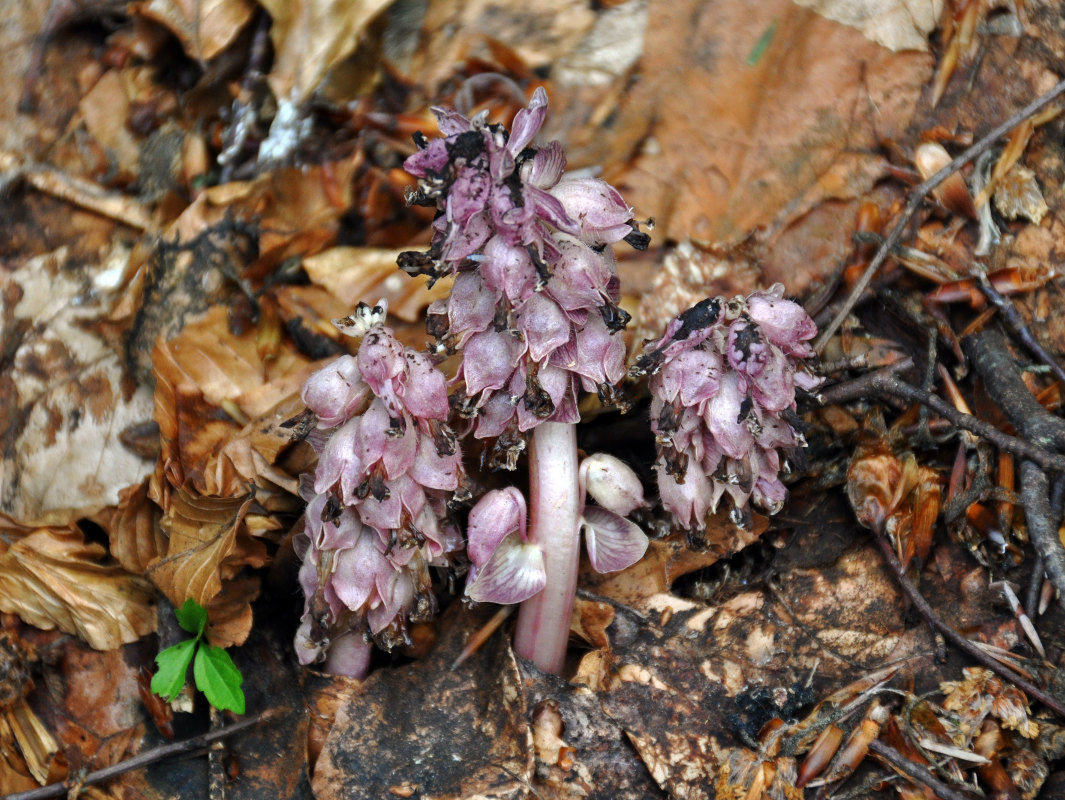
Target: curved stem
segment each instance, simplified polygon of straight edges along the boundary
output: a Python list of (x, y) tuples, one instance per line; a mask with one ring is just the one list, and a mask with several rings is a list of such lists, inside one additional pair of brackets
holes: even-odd
[(514, 639), (514, 649), (517, 654), (534, 662), (541, 671), (557, 674), (561, 672), (564, 663), (576, 590), (580, 548), (579, 533), (580, 504), (575, 424), (545, 422), (536, 428), (532, 437), (529, 460), (530, 484), (530, 517), (529, 540), (542, 548), (546, 573), (546, 585), (542, 592), (521, 604)]

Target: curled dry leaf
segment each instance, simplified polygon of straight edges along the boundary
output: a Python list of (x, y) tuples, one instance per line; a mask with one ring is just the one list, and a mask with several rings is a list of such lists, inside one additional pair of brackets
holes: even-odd
[(110, 309), (110, 289), (128, 264), (128, 252), (118, 245), (102, 262), (79, 267), (68, 263), (65, 249), (27, 260), (19, 270), (0, 274), (0, 341), (11, 365), (0, 378), (0, 438), (5, 444), (0, 466), (0, 511), (22, 523), (34, 525), (63, 525), (118, 502), (120, 490), (140, 482), (151, 469), (151, 462), (128, 450), (119, 439), (122, 429), (150, 418), (151, 391), (131, 384), (120, 359), (97, 326)]
[(209, 60), (226, 48), (236, 37), (252, 15), (256, 5), (250, 0), (150, 0), (132, 4), (131, 11), (152, 19), (165, 26), (177, 37), (189, 58), (202, 62)]
[(95, 649), (106, 650), (134, 641), (155, 630), (156, 618), (152, 604), (153, 590), (144, 578), (130, 574), (120, 567), (104, 563), (105, 552), (101, 546), (86, 542), (82, 533), (76, 529), (41, 528), (18, 539), (0, 557), (0, 611), (16, 614), (29, 624), (48, 630), (56, 628), (79, 637)]
[(150, 562), (166, 551), (166, 540), (159, 527), (160, 509), (149, 499), (147, 481), (122, 491), (117, 506), (105, 510), (93, 519), (108, 533), (111, 554), (126, 569), (135, 574), (143, 574)]

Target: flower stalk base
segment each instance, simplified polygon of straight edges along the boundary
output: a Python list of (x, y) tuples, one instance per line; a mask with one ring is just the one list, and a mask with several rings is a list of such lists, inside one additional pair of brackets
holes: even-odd
[(559, 674), (564, 664), (576, 589), (580, 549), (579, 535), (581, 500), (578, 484), (576, 425), (545, 421), (532, 434), (529, 458), (530, 504), (530, 542), (541, 547), (547, 579), (543, 591), (521, 604), (514, 639), (514, 649), (517, 654), (532, 661), (544, 672)]

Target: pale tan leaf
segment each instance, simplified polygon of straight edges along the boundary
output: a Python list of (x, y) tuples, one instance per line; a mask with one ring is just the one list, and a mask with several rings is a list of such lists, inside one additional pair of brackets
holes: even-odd
[(0, 340), (13, 356), (0, 381), (0, 438), (6, 443), (0, 467), (0, 511), (22, 523), (36, 525), (62, 525), (118, 502), (120, 490), (143, 481), (153, 463), (128, 450), (119, 439), (123, 429), (151, 418), (151, 391), (131, 384), (120, 355), (94, 327), (110, 309), (111, 288), (128, 261), (128, 252), (117, 245), (108, 260), (88, 265), (67, 264), (65, 249), (27, 260), (23, 266), (10, 273), (0, 272)]
[(335, 247), (305, 259), (302, 264), (311, 281), (330, 292), (351, 309), (360, 301), (373, 304), (382, 299), (387, 299), (389, 313), (408, 322), (420, 321), (423, 310), (434, 300), (446, 298), (450, 290), (450, 280), (439, 280), (432, 289), (427, 288), (427, 278), (411, 278), (397, 268), (397, 258), (402, 251), (382, 248), (360, 247)]
[(234, 498), (203, 497), (194, 495), (183, 488), (171, 497), (172, 502), (161, 522), (162, 527), (169, 537), (167, 553), (149, 566), (146, 574), (176, 607), (190, 598), (206, 608), (222, 589), (222, 563), (235, 551), (239, 527), (253, 499), (251, 495)]
[(262, 4), (272, 16), (271, 37), (275, 52), (274, 65), (267, 79), (277, 98), (284, 98), (298, 106), (314, 91), (331, 67), (354, 51), (363, 32), (378, 14), (391, 4), (392, 0), (263, 0)]
[(250, 0), (151, 0), (147, 2), (134, 4), (132, 10), (156, 21), (168, 28), (179, 40), (188, 56), (199, 61), (209, 60), (226, 48), (236, 37), (250, 18), (256, 6)]
[(152, 602), (153, 590), (147, 581), (118, 567), (101, 563), (105, 555), (102, 546), (86, 543), (80, 530), (42, 528), (19, 539), (0, 558), (0, 610), (19, 615), (25, 622), (43, 629), (58, 629), (80, 637), (95, 649), (111, 649), (136, 640), (155, 629), (156, 619)]
[(911, 50), (928, 51), (928, 35), (935, 29), (943, 10), (943, 0), (793, 0), (799, 5), (813, 10), (829, 19), (860, 30), (867, 38), (894, 51)]

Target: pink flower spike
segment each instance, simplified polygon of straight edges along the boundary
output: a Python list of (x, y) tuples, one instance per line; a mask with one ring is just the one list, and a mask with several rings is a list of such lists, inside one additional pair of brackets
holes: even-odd
[(613, 512), (601, 507), (587, 507), (582, 516), (581, 524), (585, 534), (585, 543), (591, 565), (599, 573), (615, 572), (627, 568), (641, 559), (648, 548), (649, 539), (636, 524)]
[(474, 566), (481, 567), (488, 562), (503, 540), (512, 533), (517, 533), (523, 543), (526, 539), (527, 511), (525, 497), (514, 487), (488, 491), (470, 511), (467, 528), (469, 557)]
[(602, 507), (619, 515), (626, 516), (635, 509), (645, 505), (642, 485), (637, 475), (626, 463), (611, 455), (603, 453), (595, 453), (584, 459), (580, 464), (578, 478), (581, 490), (585, 492)]
[(536, 595), (543, 590), (546, 583), (546, 574), (542, 552), (538, 546), (522, 542), (516, 530), (499, 543), (488, 562), (478, 569), (472, 581), (467, 584), (466, 595), (475, 602), (492, 602), (502, 604), (520, 603)]

